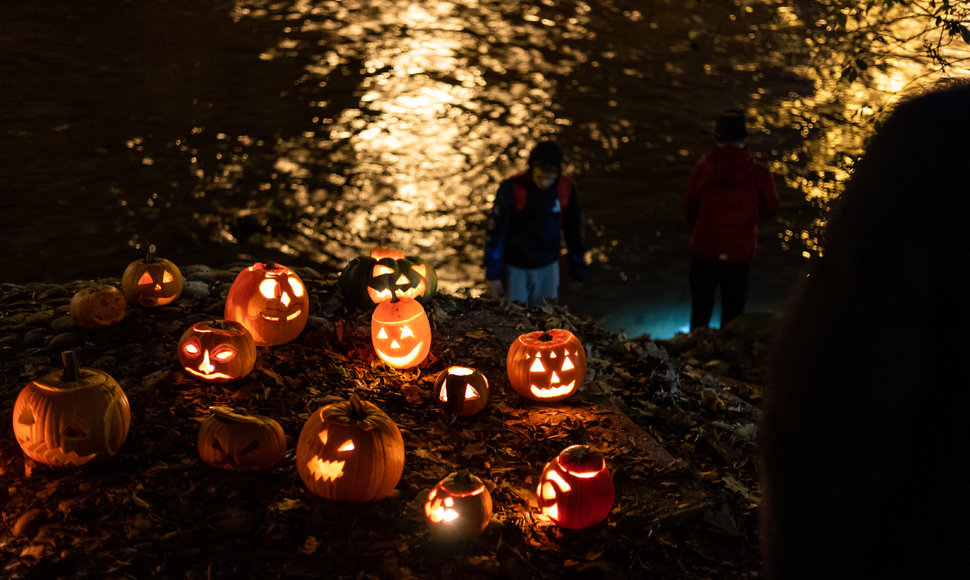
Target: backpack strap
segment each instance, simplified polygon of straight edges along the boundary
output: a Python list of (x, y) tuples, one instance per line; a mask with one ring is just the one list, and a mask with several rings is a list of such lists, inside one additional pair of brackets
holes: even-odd
[[(512, 177), (512, 182), (515, 201), (515, 209), (521, 212), (526, 208), (527, 199), (528, 184), (530, 178), (527, 172), (523, 172)], [(564, 211), (571, 198), (572, 186), (572, 180), (566, 175), (562, 173), (559, 177), (557, 187), (557, 196), (560, 203), (560, 210)]]

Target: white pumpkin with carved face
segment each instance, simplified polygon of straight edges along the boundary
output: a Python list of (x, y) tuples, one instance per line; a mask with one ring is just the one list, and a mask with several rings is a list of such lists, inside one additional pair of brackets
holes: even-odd
[(257, 263), (240, 272), (231, 286), (226, 301), (224, 319), (238, 322), (249, 330), (258, 346), (272, 346), (290, 342), (302, 332), (309, 318), (309, 299), (305, 285), (298, 275), (290, 269), (279, 264), (268, 265)]
[(372, 343), (377, 354), (387, 365), (400, 369), (412, 368), (424, 361), (430, 351), (431, 335), (430, 323), (423, 307), (417, 301), (407, 298), (395, 298), (377, 305), (372, 316), (371, 329)]
[(297, 443), (296, 458), (297, 470), (303, 482), (311, 492), (326, 499), (343, 502), (360, 503), (377, 501), (388, 496), (397, 484), (403, 472), (404, 458), (404, 443), (399, 429), (387, 415), (372, 403), (362, 401), (355, 393), (350, 400), (331, 404), (312, 413), (303, 428)]

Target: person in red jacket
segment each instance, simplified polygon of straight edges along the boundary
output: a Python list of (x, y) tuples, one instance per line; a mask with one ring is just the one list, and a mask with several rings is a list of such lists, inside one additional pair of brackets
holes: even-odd
[(778, 214), (779, 202), (772, 175), (767, 168), (754, 160), (747, 146), (746, 120), (740, 111), (728, 110), (717, 119), (714, 137), (715, 143), (693, 169), (689, 179), (685, 203), (686, 218), (690, 231), (690, 274), (691, 308), (690, 329), (708, 326), (713, 311), (716, 291), (720, 287), (721, 305), (721, 328), (743, 312), (748, 293), (750, 266), (756, 254), (759, 219), (768, 219)]

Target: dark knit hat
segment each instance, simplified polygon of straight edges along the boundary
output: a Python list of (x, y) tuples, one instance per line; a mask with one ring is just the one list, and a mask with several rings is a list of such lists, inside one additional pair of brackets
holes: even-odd
[(746, 122), (744, 115), (740, 110), (725, 110), (716, 121), (714, 136), (718, 142), (731, 143), (742, 141), (747, 137)]
[(528, 163), (530, 167), (540, 166), (541, 167), (552, 167), (561, 168), (563, 161), (563, 153), (559, 146), (551, 141), (544, 141), (537, 144), (530, 153)]

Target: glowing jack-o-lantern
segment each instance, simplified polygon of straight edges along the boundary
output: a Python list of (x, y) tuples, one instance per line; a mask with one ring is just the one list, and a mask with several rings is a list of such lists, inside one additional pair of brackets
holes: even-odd
[(278, 422), (271, 418), (258, 415), (250, 415), (243, 409), (231, 409), (227, 407), (217, 406), (211, 409), (213, 413), (201, 424), (197, 439), (197, 446), (201, 459), (210, 466), (236, 472), (258, 471), (272, 468), (283, 459), (286, 449), (285, 433)]
[(389, 366), (400, 369), (412, 368), (424, 361), (430, 351), (431, 335), (430, 323), (423, 307), (417, 301), (407, 298), (396, 298), (378, 304), (373, 313), (371, 323), (372, 343), (377, 354)]
[(126, 439), (130, 425), (129, 402), (124, 392), (114, 379), (102, 371), (79, 367), (75, 353), (66, 350), (62, 355), (64, 368), (35, 379), (20, 392), (13, 409), (13, 427), (15, 436), (24, 453), (33, 460), (53, 466), (79, 466), (104, 460), (116, 454)]
[(463, 469), (448, 476), (437, 484), (430, 492), (424, 506), (426, 518), (434, 534), (446, 538), (465, 539), (477, 536), (487, 527), (492, 513), (492, 500), (489, 492), (482, 480)]
[(514, 390), (524, 397), (539, 401), (559, 401), (567, 398), (576, 392), (584, 381), (587, 367), (585, 350), (579, 340), (570, 332), (564, 329), (556, 329), (548, 331), (537, 331), (524, 334), (518, 337), (510, 347), (507, 357), (507, 372), (510, 383)]
[(179, 269), (169, 260), (158, 258), (155, 254), (155, 245), (150, 245), (145, 258), (131, 262), (125, 270), (122, 276), (121, 287), (124, 294), (131, 303), (149, 307), (166, 305), (178, 298), (181, 292), (183, 284), (183, 278)]
[(283, 344), (292, 341), (302, 332), (309, 318), (309, 299), (305, 285), (298, 275), (290, 269), (279, 264), (268, 266), (261, 262), (240, 271), (232, 284), (226, 299), (224, 319), (238, 322), (249, 330), (258, 346), (270, 346)]
[(434, 385), (434, 397), (437, 405), (448, 413), (460, 416), (470, 416), (482, 410), (486, 405), (489, 394), (488, 382), (483, 373), (474, 369), (458, 366), (453, 366), (446, 369), (439, 374)]
[(249, 374), (255, 364), (256, 354), (256, 345), (250, 332), (238, 322), (222, 320), (197, 322), (182, 334), (177, 346), (177, 356), (185, 371), (202, 380), (217, 383), (242, 378)]
[(583, 445), (575, 445), (567, 448), (546, 465), (540, 477), (537, 492), (539, 507), (544, 515), (548, 516), (560, 526), (572, 529), (582, 529), (596, 524), (603, 520), (612, 510), (615, 491), (611, 475), (606, 466), (603, 455)]
[(351, 261), (341, 272), (339, 281), (342, 292), (346, 298), (361, 308), (371, 308), (376, 304), (390, 299), (395, 296), (411, 298), (426, 304), (435, 294), (437, 287), (437, 275), (433, 266), (422, 258), (415, 256), (406, 256), (399, 250), (378, 247), (373, 250), (369, 257), (358, 257)]
[(127, 304), (124, 294), (114, 286), (100, 284), (84, 288), (75, 293), (70, 302), (69, 309), (70, 316), (80, 328), (98, 328), (112, 325), (122, 320), (126, 316)]
[(349, 400), (328, 405), (312, 413), (305, 424), (298, 439), (296, 454), (297, 470), (303, 482), (311, 492), (326, 499), (343, 502), (360, 503), (377, 501), (388, 496), (397, 484), (403, 472), (404, 460), (404, 445), (401, 433), (391, 418), (373, 404), (361, 400), (355, 393)]

